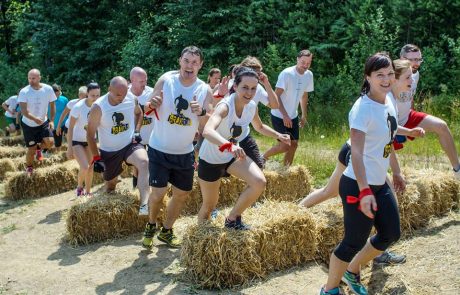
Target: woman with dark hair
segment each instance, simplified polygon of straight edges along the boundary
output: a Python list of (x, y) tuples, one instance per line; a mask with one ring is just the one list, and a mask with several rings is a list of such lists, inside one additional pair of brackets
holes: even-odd
[[(354, 104), (349, 114), (351, 150), (351, 158), (339, 184), (339, 191), (343, 205), (345, 234), (343, 239), (331, 255), (327, 283), (320, 289), (320, 294), (340, 294), (339, 285), (341, 279), (347, 284), (354, 294), (368, 294), (366, 289), (360, 280), (360, 267), (379, 255), (400, 237), (400, 219), (396, 200), (389, 185), (385, 182), (389, 165), (389, 156), (393, 151), (392, 146), (397, 127), (397, 114), (393, 104), (387, 95), (390, 91), (395, 78), (395, 73), (392, 61), (386, 54), (377, 53), (367, 59), (364, 71), (364, 81), (362, 89), (362, 95)], [(368, 240), (369, 235), (374, 225), (378, 232)]]
[[(76, 191), (77, 197), (84, 195), (90, 195), (91, 191), (93, 172), (91, 161), (92, 161), (92, 155), (87, 142), (87, 134), (88, 116), (92, 105), (100, 96), (100, 87), (97, 83), (93, 82), (87, 85), (87, 97), (78, 101), (72, 108), (70, 112), (70, 122), (68, 132), (68, 137), (69, 141), (68, 148), (72, 150), (72, 154), (77, 161), (80, 167), (80, 170), (78, 174), (77, 187)], [(83, 182), (85, 186), (83, 189)]]
[(231, 174), (244, 180), (248, 185), (241, 194), (232, 210), (227, 217), (225, 223), (225, 227), (240, 230), (250, 229), (241, 221), (241, 216), (245, 209), (254, 203), (264, 190), (266, 181), (263, 173), (256, 163), (249, 157), (247, 157), (244, 150), (238, 145), (244, 135), (244, 129), (251, 123), (261, 134), (272, 137), (289, 144), (290, 140), (288, 135), (280, 134), (261, 122), (257, 115), (257, 106), (253, 99), (256, 93), (259, 80), (258, 75), (254, 70), (242, 66), (236, 73), (233, 85), (233, 93), (221, 100), (218, 104), (204, 128), (203, 135), (205, 139), (199, 151), (200, 156), (198, 170), (199, 182), (203, 198), (203, 203), (197, 217), (202, 221), (210, 218), (210, 214), (217, 204), (219, 194), (220, 178)]

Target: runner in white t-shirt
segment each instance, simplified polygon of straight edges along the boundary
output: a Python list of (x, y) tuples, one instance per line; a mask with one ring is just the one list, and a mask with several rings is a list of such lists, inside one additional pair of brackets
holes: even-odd
[[(280, 153), (285, 153), (284, 160), (284, 165), (288, 166), (292, 164), (298, 144), (299, 134), (299, 127), (304, 128), (307, 118), (308, 93), (314, 91), (313, 74), (309, 69), (312, 61), (313, 55), (309, 50), (301, 50), (297, 56), (297, 64), (282, 71), (278, 78), (275, 91), (280, 99), (280, 105), (279, 109), (271, 111), (272, 124), (274, 129), (281, 133), (291, 134), (291, 145), (288, 146), (280, 142), (267, 151), (264, 155), (265, 159)], [(300, 103), (302, 113), (299, 122), (298, 113), (298, 107)]]
[[(80, 168), (78, 176), (76, 193), (77, 197), (84, 195), (91, 195), (91, 190), (93, 175), (92, 162), (92, 155), (87, 140), (87, 135), (88, 119), (89, 113), (93, 104), (100, 96), (100, 87), (98, 83), (92, 82), (86, 86), (87, 91), (86, 98), (79, 100), (76, 104), (71, 107), (70, 116), (69, 114), (70, 121), (68, 129), (68, 149), (72, 150), (72, 154), (79, 164)], [(84, 182), (85, 187), (82, 186)]]
[[(142, 110), (143, 114), (142, 125), (140, 130), (140, 134), (142, 138), (141, 144), (146, 147), (147, 145), (153, 130), (154, 119), (154, 114), (146, 115), (144, 107), (147, 101), (153, 92), (153, 88), (147, 86), (147, 74), (145, 70), (139, 67), (134, 67), (130, 72), (130, 79), (131, 83), (128, 89), (128, 92), (137, 98), (138, 103)], [(137, 187), (137, 177), (138, 173), (134, 166), (133, 168), (133, 188)]]
[(6, 101), (2, 103), (2, 107), (5, 111), (5, 116), (7, 125), (5, 128), (6, 134), (8, 137), (11, 133), (16, 131), (18, 136), (20, 133), (20, 129), (18, 124), (16, 124), (17, 113), (16, 109), (18, 105), (18, 101), (17, 100), (18, 96), (14, 94), (14, 96), (9, 97)]
[[(412, 81), (411, 94), (403, 96), (397, 98), (399, 112), (398, 121), (400, 125), (409, 128), (420, 127), (424, 129), (428, 132), (432, 132), (437, 135), (441, 146), (449, 159), (452, 166), (455, 177), (460, 181), (460, 162), (452, 134), (446, 122), (439, 118), (429, 114), (415, 111), (414, 106), (414, 97), (419, 79), (419, 70), (420, 66), (423, 61), (422, 55), (420, 49), (416, 45), (408, 44), (401, 49), (400, 58), (408, 60), (411, 62), (412, 70)], [(403, 136), (397, 136), (395, 143), (395, 149), (397, 150), (403, 148), (403, 144), (407, 138)], [(412, 140), (414, 138), (407, 137)]]
[[(23, 117), (21, 121), (26, 147), (28, 148), (26, 156), (26, 172), (30, 175), (33, 171), (33, 159), (37, 149), (37, 145), (40, 144), (41, 148), (48, 149), (52, 148), (54, 144), (53, 134), (52, 131), (54, 127), (53, 123), (56, 110), (55, 105), (56, 97), (51, 86), (46, 84), (40, 83), (41, 78), (40, 71), (36, 69), (33, 69), (28, 72), (28, 79), (29, 85), (25, 87), (19, 92), (18, 99)], [(47, 117), (48, 107), (50, 111), (50, 118)], [(41, 159), (40, 155), (36, 156)]]
[[(367, 59), (364, 72), (364, 81), (362, 89), (362, 95), (355, 103), (349, 114), (351, 149), (351, 159), (340, 180), (339, 190), (344, 210), (344, 218), (345, 234), (343, 239), (334, 251), (330, 259), (329, 275), (326, 285), (321, 288), (320, 294), (337, 294), (339, 290), (339, 285), (342, 279), (355, 294), (367, 294), (367, 290), (360, 280), (360, 268), (385, 250), (400, 237), (400, 225), (399, 214), (396, 200), (390, 187), (385, 181), (389, 164), (389, 157), (393, 150), (392, 145), (397, 129), (397, 116), (393, 103), (386, 97), (394, 81), (394, 69), (391, 59), (385, 54), (377, 53)], [(369, 239), (372, 227), (376, 227), (377, 233)]]
[(153, 244), (152, 238), (158, 229), (156, 225), (158, 215), (163, 205), (163, 200), (168, 188), (168, 183), (172, 184), (172, 197), (169, 203), (166, 218), (158, 235), (158, 239), (172, 247), (180, 247), (180, 242), (173, 232), (173, 224), (180, 214), (193, 186), (194, 165), (194, 153), (193, 140), (198, 129), (204, 126), (206, 119), (206, 110), (204, 106), (212, 100), (212, 94), (207, 84), (199, 79), (197, 75), (203, 64), (203, 56), (201, 50), (193, 45), (183, 49), (179, 60), (180, 70), (178, 74), (170, 73), (161, 77), (162, 81), (156, 84), (151, 100), (146, 104), (145, 109), (149, 112), (154, 108), (157, 112), (158, 118), (154, 125), (153, 134), (150, 138), (148, 150), (149, 159), (150, 185), (152, 190), (149, 200), (149, 221), (146, 225), (144, 233), (143, 246), (150, 249)]
[(204, 140), (199, 153), (200, 157), (198, 169), (199, 182), (203, 198), (203, 203), (197, 217), (201, 221), (209, 219), (211, 212), (217, 205), (219, 194), (220, 178), (231, 174), (244, 180), (248, 185), (241, 194), (232, 210), (226, 219), (225, 227), (240, 230), (245, 230), (249, 227), (243, 223), (241, 217), (243, 211), (254, 203), (264, 190), (266, 181), (262, 171), (252, 159), (246, 156), (245, 152), (239, 144), (245, 135), (243, 131), (251, 122), (261, 134), (278, 139), (289, 145), (290, 139), (288, 135), (278, 133), (263, 123), (257, 115), (257, 104), (253, 100), (257, 90), (259, 76), (252, 68), (241, 67), (237, 70), (233, 87), (234, 93), (219, 102), (205, 127), (203, 132)]
[[(105, 181), (107, 191), (113, 191), (118, 181), (118, 177), (122, 171), (122, 163), (125, 162), (129, 165), (135, 166), (139, 170), (138, 183), (138, 188), (140, 192), (140, 204), (139, 215), (146, 215), (148, 211), (147, 205), (149, 192), (148, 179), (148, 159), (146, 151), (140, 143), (142, 139), (139, 132), (142, 121), (142, 112), (136, 100), (132, 95), (128, 94), (128, 82), (122, 77), (118, 76), (113, 78), (110, 83), (109, 92), (95, 101), (91, 109), (88, 121), (87, 136), (87, 141), (92, 153), (95, 172), (104, 172), (103, 177)], [(99, 150), (96, 144), (96, 131), (97, 131), (99, 142)]]

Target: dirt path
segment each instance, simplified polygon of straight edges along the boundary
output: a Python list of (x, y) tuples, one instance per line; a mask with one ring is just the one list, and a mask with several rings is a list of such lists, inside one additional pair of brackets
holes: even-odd
[[(197, 290), (194, 286), (181, 281), (181, 270), (178, 259), (180, 251), (162, 246), (154, 247), (152, 252), (142, 250), (140, 246), (140, 233), (124, 239), (75, 248), (60, 242), (65, 232), (65, 212), (72, 204), (71, 199), (73, 192), (63, 194), (31, 201), (0, 206), (0, 294), (265, 294), (317, 294), (319, 286), (325, 282), (327, 274), (325, 266), (312, 263), (283, 272), (275, 273), (266, 280), (238, 290), (212, 291)], [(434, 220), (429, 228), (419, 231), (410, 239), (399, 242), (392, 250), (408, 254), (408, 262), (401, 266), (368, 268), (363, 274), (372, 294), (460, 294), (460, 213), (452, 213), (446, 217)]]

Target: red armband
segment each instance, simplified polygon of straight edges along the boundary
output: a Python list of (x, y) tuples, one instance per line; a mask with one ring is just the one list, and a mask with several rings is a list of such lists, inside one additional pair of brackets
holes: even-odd
[(156, 109), (155, 108), (151, 108), (151, 109), (144, 113), (147, 115), (150, 115), (153, 111), (155, 115), (155, 117), (158, 119), (156, 120), (160, 120)]
[(93, 158), (91, 164), (95, 164), (93, 163), (95, 162), (102, 159), (100, 155), (95, 155), (97, 156), (93, 156)]
[(213, 98), (218, 99), (224, 98), (226, 96), (221, 95), (218, 93), (217, 93), (213, 95)]
[[(352, 204), (359, 203), (363, 197), (370, 195), (373, 195), (373, 193), (371, 189), (370, 188), (366, 188), (362, 190), (361, 190), (358, 197), (352, 196), (350, 196), (350, 195), (346, 197), (346, 201), (348, 204)], [(360, 204), (358, 207), (358, 210), (361, 210)]]
[(219, 151), (222, 152), (226, 151), (231, 152), (232, 150), (232, 146), (234, 145), (230, 142), (228, 142), (224, 144), (219, 147)]

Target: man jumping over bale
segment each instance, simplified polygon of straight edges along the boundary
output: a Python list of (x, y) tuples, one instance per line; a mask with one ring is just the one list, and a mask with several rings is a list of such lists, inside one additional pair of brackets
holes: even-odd
[[(88, 120), (87, 141), (93, 155), (94, 171), (99, 173), (103, 172), (103, 178), (105, 182), (107, 192), (111, 192), (115, 190), (118, 178), (122, 171), (122, 164), (124, 160), (128, 165), (134, 165), (139, 172), (138, 179), (138, 186), (140, 193), (141, 202), (140, 204), (139, 215), (148, 215), (148, 206), (147, 204), (149, 192), (148, 179), (148, 160), (146, 151), (140, 143), (142, 139), (139, 132), (142, 121), (142, 112), (136, 100), (133, 96), (128, 94), (128, 82), (122, 77), (118, 76), (113, 78), (110, 83), (109, 92), (95, 101), (90, 111)], [(97, 148), (95, 136), (97, 130), (100, 148)]]

